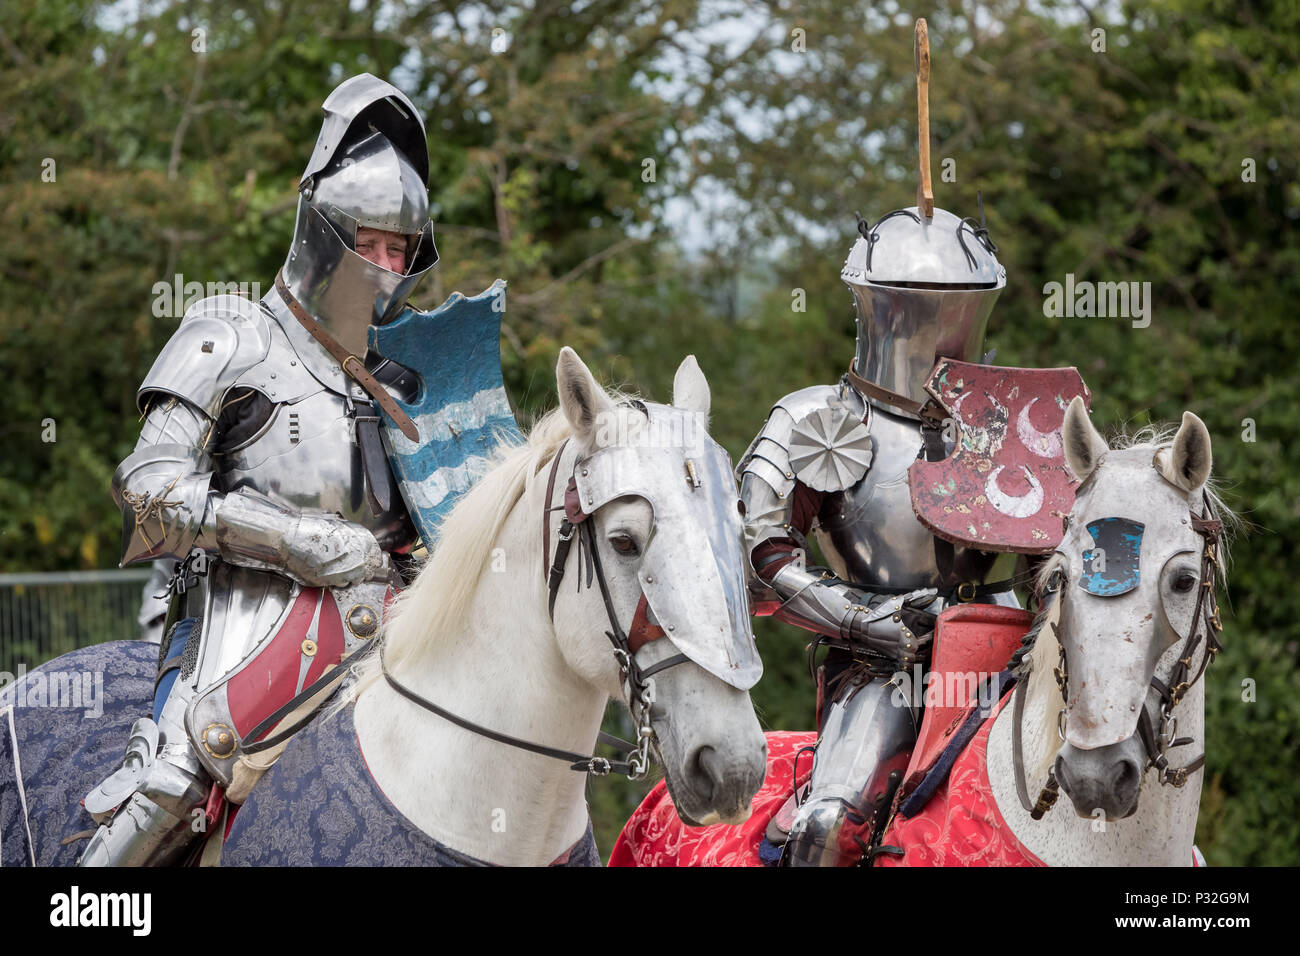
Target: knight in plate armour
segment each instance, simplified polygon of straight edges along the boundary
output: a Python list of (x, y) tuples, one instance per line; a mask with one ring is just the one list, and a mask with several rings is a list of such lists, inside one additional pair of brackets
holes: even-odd
[(160, 657), (154, 711), (134, 723), (124, 764), (84, 799), (99, 826), (82, 856), (81, 865), (167, 865), (183, 861), (222, 797), (247, 784), (249, 744), (264, 740), (314, 687), (329, 688), (329, 673), (370, 639), (419, 539), (380, 442), (380, 407), (415, 441), (419, 432), (393, 401), (419, 391), (417, 375), (367, 349), (367, 327), (391, 322), (438, 259), (428, 212), (428, 149), (423, 123), (410, 99), (385, 81), (364, 73), (340, 84), (324, 102), (325, 120), (302, 178), (292, 245), (272, 289), (258, 303), (231, 294), (208, 297), (190, 307), (138, 390), (137, 400), (144, 422), (137, 446), (115, 471), (112, 491), (124, 517), (123, 565), (163, 558), (178, 559)]
[[(915, 518), (907, 470), (918, 457), (941, 461), (953, 451), (955, 437), (924, 385), (939, 356), (980, 362), (987, 319), (1006, 279), (986, 227), (941, 209), (919, 206), (890, 212), (872, 224), (858, 219), (858, 236), (840, 275), (852, 292), (857, 321), (856, 351), (850, 369), (838, 383), (802, 389), (779, 400), (738, 466), (752, 566), (756, 614), (768, 614), (818, 635), (810, 650), (829, 644), (825, 662), (818, 670), (818, 740), (809, 792), (800, 805), (785, 845), (784, 860), (789, 865), (849, 865), (859, 860), (900, 778), (917, 735), (920, 717), (893, 675), (903, 672), (911, 678), (927, 660), (936, 614), (956, 601), (1019, 605), (1011, 587), (1018, 556), (961, 548), (935, 536)], [(805, 537), (812, 532), (830, 568), (812, 566)]]

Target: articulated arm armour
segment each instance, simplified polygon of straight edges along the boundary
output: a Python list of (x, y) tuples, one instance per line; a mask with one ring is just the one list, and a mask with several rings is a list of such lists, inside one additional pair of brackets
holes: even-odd
[[(815, 490), (802, 480), (790, 458), (791, 435), (813, 415), (865, 417), (866, 411), (855, 394), (834, 386), (817, 386), (794, 393), (777, 404), (740, 464), (741, 494), (746, 510), (746, 539), (754, 574), (750, 587), (759, 597), (781, 602), (769, 613), (786, 622), (817, 633), (858, 641), (905, 663), (914, 659), (923, 640), (909, 629), (903, 618), (915, 621), (913, 609), (929, 606), (937, 592), (928, 589), (890, 597), (874, 595), (835, 578), (828, 570), (807, 566), (806, 536), (812, 528), (826, 492), (842, 488)], [(868, 468), (845, 475), (846, 483), (859, 481)]]
[[(824, 575), (806, 568), (806, 539), (822, 503), (822, 494), (799, 481), (790, 459), (790, 441), (796, 422), (836, 401), (839, 389), (829, 386), (815, 386), (786, 396), (772, 409), (766, 422), (739, 464), (741, 496), (745, 506), (745, 533), (754, 572), (751, 587), (759, 596), (788, 601), (811, 588), (824, 589), (829, 586), (819, 583)], [(842, 596), (821, 602), (828, 607), (839, 607), (841, 613), (814, 615), (820, 622), (811, 629), (838, 635), (845, 603), (851, 603)], [(804, 620), (789, 619), (798, 626), (809, 627)], [(788, 616), (778, 609), (776, 616), (785, 620)]]
[(120, 464), (112, 479), (112, 494), (123, 514), (122, 565), (164, 557), (183, 559), (193, 547), (214, 547), (212, 516), (209, 510), (209, 489), (213, 474), (211, 459), (203, 447), (213, 421), (183, 401), (173, 399), (156, 404), (150, 411), (134, 452)]
[(122, 565), (162, 557), (184, 558), (194, 547), (215, 551), (232, 564), (282, 573), (308, 586), (345, 586), (364, 579), (386, 579), (389, 563), (371, 531), (331, 514), (311, 514), (289, 509), (253, 491), (219, 492), (212, 455), (222, 411), (246, 399), (249, 392), (231, 387), (267, 356), (272, 340), (267, 318), (256, 304), (234, 296), (216, 296), (193, 305), (139, 389), (138, 401), (148, 412), (136, 450), (119, 466), (113, 481), (113, 494), (124, 515)]
[(124, 517), (122, 565), (163, 557), (184, 558), (193, 547), (215, 548), (214, 517), (208, 498), (214, 468), (208, 452), (213, 428), (228, 389), (244, 371), (261, 361), (269, 349), (270, 335), (266, 317), (257, 304), (234, 295), (208, 297), (192, 305), (152, 366), (137, 394), (137, 405), (146, 418), (136, 449), (118, 468), (112, 482), (113, 495)]
[(364, 580), (385, 580), (389, 577), (387, 557), (372, 534), (367, 529), (332, 515), (314, 515), (292, 512), (263, 497), (249, 493), (227, 494), (216, 511), (216, 539), (222, 558), (244, 567), (281, 572), (309, 586), (343, 587)]
[(910, 664), (917, 660), (920, 651), (930, 640), (926, 633), (918, 634), (909, 628), (908, 623), (917, 624), (916, 611), (932, 603), (937, 593), (934, 589), (922, 589), (905, 594), (889, 596), (872, 595), (839, 581), (825, 579), (823, 574), (808, 570), (791, 563), (781, 568), (772, 578), (772, 586), (780, 593), (788, 596), (776, 613), (777, 618), (810, 631), (857, 642), (902, 664)]

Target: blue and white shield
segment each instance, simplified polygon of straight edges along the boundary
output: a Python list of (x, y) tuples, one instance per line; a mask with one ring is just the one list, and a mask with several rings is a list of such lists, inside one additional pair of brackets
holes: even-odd
[(410, 442), (381, 410), (382, 434), (398, 487), (425, 547), (432, 548), (440, 525), (458, 498), (487, 471), (493, 451), (500, 445), (523, 440), (510, 408), (501, 373), (499, 336), (501, 315), (504, 310), (506, 283), (499, 279), (480, 295), (468, 299), (458, 292), (431, 313), (407, 308), (392, 323), (369, 329), (369, 346), (374, 350), (419, 374), (422, 385), (414, 403), (396, 402), (418, 427), (419, 442)]

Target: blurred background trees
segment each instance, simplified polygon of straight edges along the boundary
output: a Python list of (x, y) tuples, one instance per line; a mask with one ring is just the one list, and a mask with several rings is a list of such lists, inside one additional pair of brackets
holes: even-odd
[[(999, 365), (1077, 365), (1094, 392), (1093, 420), (1103, 427), (1175, 420), (1190, 407), (1215, 436), (1216, 471), (1255, 530), (1239, 543), (1224, 611), (1226, 652), (1209, 675), (1208, 767), (1197, 840), (1213, 864), (1300, 863), (1295, 756), (1300, 726), (1296, 590), (1290, 578), (1300, 515), (1298, 339), (1293, 313), (1300, 298), (1300, 7), (1178, 0), (1151, 3), (939, 2), (922, 10), (860, 0), (573, 0), (383, 3), (292, 0), (254, 4), (158, 1), (144, 4), (25, 0), (0, 11), (0, 360), (8, 411), (0, 422), (0, 571), (113, 567), (121, 525), (107, 487), (138, 434), (133, 392), (180, 316), (155, 314), (155, 282), (271, 282), (291, 237), (296, 182), (318, 128), (322, 97), (344, 77), (367, 70), (400, 85), (424, 111), (432, 156), (431, 193), (441, 261), (416, 303), (431, 308), (456, 289), (473, 295), (501, 275), (511, 283), (501, 345), (506, 380), (522, 421), (553, 403), (553, 362), (562, 343), (576, 347), (601, 378), (664, 400), (682, 355), (696, 352), (713, 388), (713, 432), (737, 460), (778, 396), (840, 376), (852, 354), (852, 303), (837, 274), (854, 236), (854, 210), (872, 218), (915, 201), (915, 126), (912, 21), (928, 17), (934, 62), (931, 101), (936, 204), (975, 217), (978, 192), (1009, 279), (989, 329)], [(814, 713), (800, 631), (757, 621), (767, 672), (754, 697), (769, 728), (810, 727)], [(1151, 282), (1152, 322), (1043, 316), (1043, 285), (1075, 280)], [(590, 792), (604, 850), (644, 787), (601, 781)]]

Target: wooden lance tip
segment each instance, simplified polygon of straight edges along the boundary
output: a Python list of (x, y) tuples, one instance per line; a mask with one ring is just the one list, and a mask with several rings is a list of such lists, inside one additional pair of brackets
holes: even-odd
[(917, 192), (917, 206), (926, 220), (932, 219), (934, 206), (931, 176), (928, 91), (930, 76), (930, 53), (927, 21), (923, 18), (917, 18), (915, 26), (914, 56), (917, 80), (919, 159), (920, 179)]

